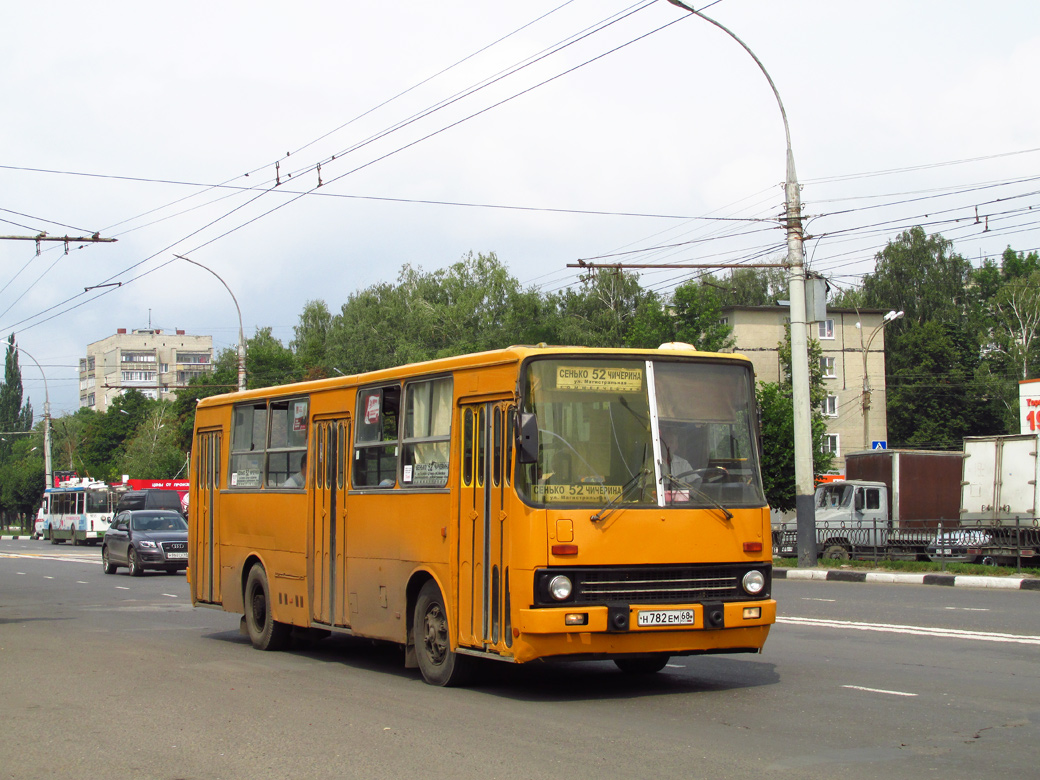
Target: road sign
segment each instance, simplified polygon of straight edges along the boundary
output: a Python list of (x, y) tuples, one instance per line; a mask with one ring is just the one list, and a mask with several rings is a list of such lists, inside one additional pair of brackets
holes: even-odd
[(880, 441), (872, 441), (872, 450), (887, 450), (887, 441), (882, 440)]

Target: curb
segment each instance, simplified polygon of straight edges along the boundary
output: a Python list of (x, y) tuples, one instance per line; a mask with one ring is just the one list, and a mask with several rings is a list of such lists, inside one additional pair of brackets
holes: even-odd
[(806, 580), (820, 580), (846, 582), (865, 582), (899, 584), (936, 585), (954, 587), (988, 588), (992, 589), (1040, 591), (1040, 579), (1013, 577), (992, 577), (971, 575), (917, 574), (905, 574), (885, 572), (870, 572), (839, 570), (791, 569), (781, 569), (773, 568), (773, 579)]

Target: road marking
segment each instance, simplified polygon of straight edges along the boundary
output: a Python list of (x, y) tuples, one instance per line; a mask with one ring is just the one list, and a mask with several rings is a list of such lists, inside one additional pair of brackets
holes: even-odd
[(178, 595), (165, 593), (161, 595), (172, 598), (178, 598)]
[(981, 612), (987, 612), (991, 610), (987, 608), (975, 608), (953, 607), (946, 607), (943, 609), (950, 610), (964, 611)]
[(837, 599), (813, 598), (803, 598), (800, 600), (809, 601), (824, 602), (831, 603), (835, 603)]
[(130, 588), (125, 586), (114, 586), (117, 588), (115, 589), (130, 590)]
[(906, 625), (871, 623), (837, 620), (829, 620), (810, 618), (791, 618), (777, 617), (776, 623), (825, 628), (837, 628), (886, 633), (908, 634), (912, 635), (994, 642), (1017, 643), (1032, 645), (1040, 645), (1040, 636), (1019, 635), (940, 628), (932, 628)]
[(876, 693), (899, 696), (914, 697), (919, 695), (915, 693), (878, 689), (852, 685), (845, 685), (841, 687), (855, 690)]
[(88, 582), (84, 581), (76, 581), (78, 585), (79, 584), (89, 584)]
[(52, 580), (54, 579), (54, 577), (49, 575), (44, 575), (44, 578)]

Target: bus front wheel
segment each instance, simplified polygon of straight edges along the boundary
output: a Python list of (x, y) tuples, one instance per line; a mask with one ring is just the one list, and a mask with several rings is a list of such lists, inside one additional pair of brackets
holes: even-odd
[(472, 659), (458, 654), (451, 650), (449, 627), (444, 601), (436, 582), (430, 580), (425, 583), (420, 591), (415, 605), (413, 626), (416, 657), (422, 676), (427, 683), (438, 686), (454, 686), (465, 682), (471, 670)]
[(271, 599), (268, 578), (262, 565), (256, 564), (251, 569), (247, 578), (244, 603), (246, 628), (251, 642), (257, 650), (281, 650), (287, 643), (291, 629), (289, 625), (275, 621), (270, 610)]

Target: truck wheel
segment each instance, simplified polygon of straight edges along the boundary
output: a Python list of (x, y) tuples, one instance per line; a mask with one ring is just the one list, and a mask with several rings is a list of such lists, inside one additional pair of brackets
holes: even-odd
[(821, 558), (824, 558), (836, 560), (850, 560), (850, 554), (847, 548), (840, 544), (830, 544), (824, 548)]

